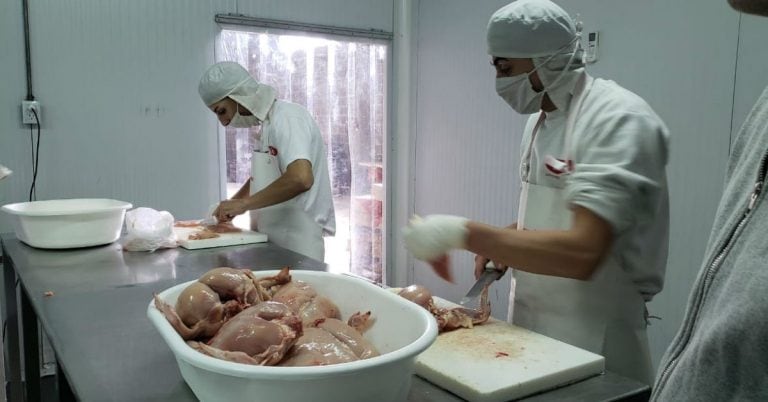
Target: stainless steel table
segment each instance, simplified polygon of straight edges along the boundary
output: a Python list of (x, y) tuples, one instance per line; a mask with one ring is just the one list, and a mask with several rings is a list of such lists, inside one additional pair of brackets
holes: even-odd
[[(146, 317), (146, 310), (153, 293), (196, 278), (211, 268), (219, 266), (246, 267), (256, 270), (272, 270), (287, 265), (293, 269), (326, 270), (325, 264), (268, 243), (191, 251), (182, 249), (163, 250), (152, 253), (122, 252), (118, 244), (84, 249), (53, 251), (35, 249), (20, 242), (11, 234), (0, 235), (4, 263), (4, 316), (8, 322), (5, 335), (7, 375), (9, 400), (41, 400), (37, 320), (50, 339), (59, 365), (58, 378), (59, 400), (109, 401), (192, 401), (196, 398), (181, 377), (172, 353)], [(647, 400), (648, 386), (608, 373), (578, 383), (526, 399), (531, 401), (572, 400)], [(454, 395), (414, 375), (409, 402), (463, 401)], [(17, 304), (17, 287), (20, 291), (20, 310)], [(21, 373), (23, 361), (24, 365), (24, 382)]]

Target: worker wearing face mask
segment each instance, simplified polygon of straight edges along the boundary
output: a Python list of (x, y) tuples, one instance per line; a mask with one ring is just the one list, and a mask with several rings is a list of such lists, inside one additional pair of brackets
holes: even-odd
[(221, 62), (213, 65), (205, 72), (199, 84), (199, 93), (204, 103), (215, 113), (222, 125), (245, 128), (261, 125), (260, 148), (252, 153), (252, 177), (231, 199), (222, 201), (212, 214), (222, 223), (248, 211), (251, 213), (251, 228), (268, 235), (269, 241), (321, 261), (325, 260), (323, 236), (335, 234), (335, 217), (324, 141), (317, 125), (307, 110), (299, 105), (276, 99), (274, 88), (258, 82), (239, 64), (232, 62)]
[[(518, 0), (496, 11), (490, 19), (487, 30), (488, 51), (496, 71), (496, 89), (499, 96), (519, 114), (531, 114), (524, 132), (519, 175), (522, 185), (517, 222), (506, 228), (496, 227), (451, 215), (431, 215), (414, 219), (403, 231), (406, 246), (415, 257), (430, 262), (441, 277), (450, 277), (445, 254), (452, 249), (466, 249), (477, 254), (475, 270), (477, 276), (491, 260), (500, 268), (514, 267), (510, 320), (515, 324), (605, 356), (608, 370), (648, 383), (653, 379), (646, 330), (646, 303), (662, 289), (668, 245), (668, 194), (665, 168), (668, 155), (668, 132), (663, 122), (643, 99), (612, 81), (594, 78), (585, 72), (580, 44), (580, 29), (562, 8), (547, 0)], [(507, 176), (512, 186), (514, 173)]]

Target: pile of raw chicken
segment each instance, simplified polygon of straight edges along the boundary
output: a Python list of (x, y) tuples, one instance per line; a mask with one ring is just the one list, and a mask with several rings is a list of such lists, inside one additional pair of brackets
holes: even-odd
[[(354, 313), (344, 322), (338, 307), (330, 299), (317, 293), (309, 283), (292, 279), (288, 267), (284, 267), (277, 275), (258, 277), (250, 270), (222, 267), (210, 270), (181, 292), (174, 307), (155, 296), (155, 305), (189, 346), (200, 352), (220, 359), (253, 365), (308, 366), (328, 365), (365, 359), (380, 355), (375, 347), (362, 336), (373, 323), (370, 311)], [(429, 291), (421, 286), (413, 285), (399, 290), (400, 295), (428, 309), (436, 318), (440, 332), (472, 326), (486, 321), (491, 314), (486, 289), (483, 293), (480, 310), (460, 308), (449, 309), (436, 307)]]

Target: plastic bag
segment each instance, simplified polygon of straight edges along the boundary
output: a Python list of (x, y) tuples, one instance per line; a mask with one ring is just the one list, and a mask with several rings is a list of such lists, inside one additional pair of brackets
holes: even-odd
[(154, 251), (161, 248), (174, 248), (178, 246), (177, 242), (177, 238), (173, 230), (175, 219), (168, 211), (158, 211), (151, 208), (139, 207), (127, 212), (125, 223), (127, 231), (122, 249), (129, 251)]

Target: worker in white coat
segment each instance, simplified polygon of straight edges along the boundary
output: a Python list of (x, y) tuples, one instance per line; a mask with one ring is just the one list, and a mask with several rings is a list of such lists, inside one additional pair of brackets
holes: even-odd
[(245, 128), (261, 125), (260, 136), (261, 148), (252, 153), (252, 176), (232, 199), (221, 201), (213, 214), (219, 221), (229, 221), (238, 215), (251, 211), (251, 229), (267, 234), (269, 241), (320, 261), (324, 260), (324, 248), (323, 235), (335, 235), (335, 217), (324, 141), (316, 123), (308, 111), (300, 105), (276, 99), (274, 88), (258, 82), (239, 64), (232, 62), (219, 62), (210, 67), (201, 78), (198, 89), (203, 102), (215, 113), (222, 125)]
[[(500, 268), (514, 267), (513, 298), (510, 302), (510, 318), (515, 324), (605, 356), (607, 370), (650, 384), (653, 376), (646, 333), (647, 303), (663, 286), (668, 245), (668, 196), (666, 172), (668, 153), (668, 132), (663, 122), (642, 98), (611, 81), (593, 78), (583, 69), (580, 29), (562, 8), (547, 0), (518, 0), (496, 11), (490, 19), (487, 30), (488, 51), (496, 71), (496, 91), (519, 114), (532, 114), (525, 128), (521, 150), (520, 178), (522, 185), (517, 222), (508, 227), (496, 227), (451, 215), (432, 215), (414, 219), (403, 231), (406, 246), (416, 258), (431, 262), (438, 273), (447, 278), (449, 272), (442, 264), (449, 249), (466, 249), (477, 254), (475, 272), (477, 276), (490, 259)], [(513, 171), (500, 178), (514, 182)]]

